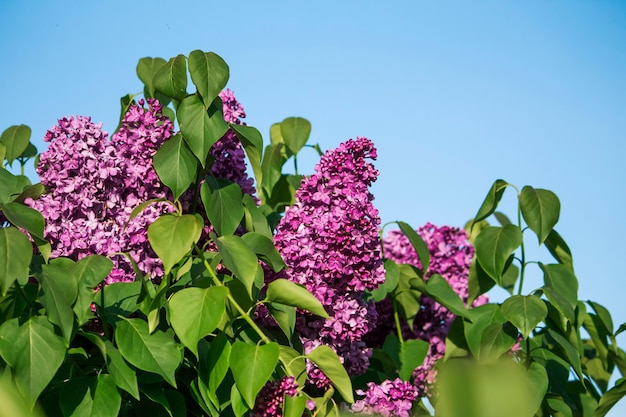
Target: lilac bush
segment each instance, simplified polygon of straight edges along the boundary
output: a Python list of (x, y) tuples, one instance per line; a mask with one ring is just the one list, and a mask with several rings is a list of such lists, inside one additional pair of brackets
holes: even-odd
[[(30, 410), (40, 403), (49, 415), (74, 416), (94, 409), (103, 417), (152, 414), (173, 416), (299, 416), (336, 417), (343, 412), (394, 417), (429, 414), (423, 403), (428, 396), (437, 416), (472, 417), (575, 415), (602, 417), (626, 392), (624, 379), (609, 387), (610, 376), (626, 362), (626, 355), (614, 341), (626, 324), (615, 330), (608, 310), (593, 301), (580, 302), (570, 249), (555, 229), (561, 204), (552, 191), (525, 186), (521, 190), (497, 179), (467, 229), (427, 224), (415, 230), (405, 223), (382, 239), (379, 215), (369, 188), (377, 178), (375, 145), (367, 138), (351, 139), (322, 154), (318, 145), (307, 145), (312, 126), (303, 118), (289, 117), (271, 127), (271, 144), (264, 148), (260, 132), (242, 121), (246, 113), (227, 86), (229, 68), (217, 54), (197, 50), (170, 59), (142, 58), (136, 70), (145, 85), (144, 98), (135, 103), (125, 98), (120, 127), (111, 137), (88, 117), (64, 117), (44, 135), (49, 148), (41, 154), (37, 170), (42, 186), (4, 168), (34, 156), (28, 126), (12, 126), (0, 135), (0, 370)], [(310, 147), (322, 156), (310, 177), (282, 173), (285, 163), (292, 159), (297, 174), (297, 153)], [(526, 260), (525, 235), (536, 237), (557, 262), (549, 264)], [(506, 188), (515, 188), (518, 199), (517, 225), (496, 210)], [(533, 266), (544, 272), (544, 285), (524, 293), (524, 269)], [(501, 303), (489, 303), (484, 293), (496, 284), (517, 292)], [(500, 226), (486, 223), (493, 214)], [(189, 79), (197, 89), (188, 94)]]

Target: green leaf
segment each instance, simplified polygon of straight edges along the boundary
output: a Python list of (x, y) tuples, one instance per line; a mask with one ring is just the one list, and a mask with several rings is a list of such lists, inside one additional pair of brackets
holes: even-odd
[(581, 359), (577, 349), (564, 337), (552, 329), (547, 329), (547, 336), (560, 347), (563, 351), (568, 362), (572, 367), (582, 382), (583, 376), (581, 363)]
[(176, 57), (172, 58), (164, 65), (158, 69), (153, 79), (153, 85), (155, 90), (175, 99), (182, 101), (187, 95), (186, 89), (187, 85), (187, 79), (186, 60), (183, 55), (179, 55)]
[(501, 279), (501, 287), (507, 291), (511, 295), (513, 295), (515, 286), (519, 277), (520, 272), (518, 267), (512, 263), (513, 254), (507, 261), (508, 266), (506, 266)]
[(28, 198), (36, 199), (40, 196), (46, 192), (46, 188), (40, 183), (28, 186), (13, 200), (16, 202), (24, 204), (25, 200)]
[(0, 166), (0, 203), (7, 203), (16, 200), (21, 193), (31, 185), (30, 180), (26, 177), (22, 175), (14, 175)]
[(296, 396), (285, 395), (284, 399), (283, 416), (286, 417), (303, 417), (307, 401), (307, 397), (303, 395), (294, 395)]
[(354, 401), (352, 386), (350, 379), (345, 369), (341, 363), (336, 353), (327, 345), (320, 345), (308, 354), (307, 358), (315, 364), (330, 380), (337, 391), (339, 392), (346, 402), (353, 403)]
[(189, 252), (200, 237), (203, 227), (203, 223), (196, 215), (190, 214), (185, 214), (181, 216), (167, 214), (162, 215), (148, 227), (148, 238), (152, 247), (163, 263), (165, 275), (169, 273), (173, 266), (177, 264)]
[(182, 193), (186, 191), (194, 180), (197, 167), (197, 160), (184, 142), (181, 135), (177, 134), (167, 140), (155, 154), (153, 157), (153, 165), (161, 181), (173, 192), (175, 199), (178, 199)]
[(213, 177), (207, 177), (201, 187), (201, 198), (209, 221), (213, 226), (218, 235), (230, 235), (234, 233), (240, 224), (244, 214), (243, 201), (242, 203), (243, 194), (239, 185), (228, 180), (224, 179), (217, 179)]
[(401, 344), (400, 351), (400, 363), (401, 365), (398, 371), (400, 378), (405, 381), (411, 381), (412, 374), (418, 366), (422, 364), (429, 350), (430, 346), (428, 342), (421, 340), (407, 340)]
[(571, 269), (564, 265), (560, 264), (546, 264), (538, 263), (543, 272), (544, 285), (552, 288), (566, 300), (567, 300), (572, 308), (575, 308), (578, 301), (578, 282)]
[(543, 287), (543, 291), (552, 306), (557, 309), (557, 311), (571, 323), (574, 324), (575, 318), (575, 312), (569, 301), (560, 293), (556, 290), (549, 286)]
[(501, 284), (502, 274), (506, 266), (509, 256), (521, 245), (523, 237), (522, 233), (518, 227), (511, 225), (500, 227), (487, 227), (475, 238), (475, 248), (477, 259), (484, 271), (500, 285)]
[(280, 124), (280, 131), (283, 142), (293, 154), (297, 154), (307, 142), (311, 132), (311, 123), (306, 119), (298, 117), (290, 117), (283, 120)]
[(261, 155), (263, 148), (263, 140), (259, 131), (254, 127), (242, 125), (231, 125), (231, 127), (236, 134), (242, 144), (250, 162), (257, 184), (263, 184), (263, 178), (261, 166)]
[(105, 340), (102, 336), (91, 333), (82, 333), (82, 335), (96, 345), (105, 359), (105, 363), (108, 371), (116, 385), (120, 388), (131, 394), (135, 399), (140, 400), (136, 372), (130, 368), (119, 352), (109, 340)]
[(149, 333), (147, 322), (141, 319), (124, 319), (117, 323), (115, 334), (115, 339), (117, 342), (119, 351), (128, 362), (140, 369), (161, 375), (171, 386), (176, 387), (175, 372), (181, 362), (182, 358), (181, 351), (176, 343), (172, 332), (167, 332), (157, 331), (152, 334)]
[(194, 50), (189, 55), (188, 61), (189, 69), (192, 81), (195, 85), (200, 95), (206, 103), (210, 103), (220, 92), (226, 85), (229, 78), (229, 68), (225, 61), (219, 56), (212, 52), (206, 53), (200, 50)]
[(134, 313), (138, 308), (138, 303), (142, 288), (142, 282), (138, 281), (132, 282), (118, 282), (104, 286), (94, 298), (94, 302), (97, 306), (102, 319), (110, 323), (114, 323), (120, 318), (117, 316), (127, 317)]
[(245, 287), (248, 295), (252, 296), (252, 289), (255, 284), (255, 280), (260, 269), (257, 256), (241, 237), (233, 235), (226, 235), (215, 239), (215, 242), (224, 264)]
[(518, 328), (526, 339), (537, 325), (546, 318), (548, 310), (543, 301), (539, 298), (535, 296), (528, 296), (516, 295), (505, 300), (501, 307), (501, 311), (505, 318)]
[(117, 133), (121, 127), (124, 119), (131, 106), (134, 102), (134, 99), (135, 95), (133, 94), (128, 94), (120, 98), (121, 109), (120, 113), (120, 117), (118, 125), (115, 130)]
[(548, 388), (548, 379), (545, 368), (533, 361), (527, 370), (522, 364), (518, 364), (510, 360), (487, 364), (479, 364), (470, 360), (456, 359), (445, 362), (438, 371), (437, 384), (438, 399), (435, 406), (435, 415), (450, 417), (533, 417), (541, 405)]
[(612, 335), (614, 326), (613, 323), (610, 312), (603, 306), (601, 304), (588, 300), (587, 302), (593, 309), (600, 320), (606, 331), (608, 335)]
[(45, 224), (43, 216), (40, 212), (20, 203), (14, 202), (9, 202), (11, 203), (0, 204), (0, 210), (11, 223), (16, 226), (26, 230), (34, 237), (44, 240), (44, 228)]
[(69, 380), (61, 390), (59, 404), (64, 416), (71, 417), (117, 417), (121, 404), (121, 397), (111, 376), (107, 374), (100, 374), (96, 377), (81, 377)]
[(83, 324), (92, 316), (90, 306), (94, 296), (94, 289), (106, 278), (113, 268), (113, 264), (111, 260), (101, 255), (90, 255), (79, 260), (73, 267), (72, 274), (75, 278), (78, 284), (77, 291), (77, 298), (73, 310), (76, 315), (79, 325)]
[(506, 187), (509, 185), (507, 182), (501, 179), (497, 179), (493, 184), (474, 218), (472, 225), (488, 217), (495, 212), (499, 202), (501, 199)]
[(24, 283), (28, 279), (30, 263), (32, 258), (32, 246), (30, 241), (26, 235), (14, 227), (0, 228), (0, 289), (4, 297), (6, 293), (16, 280)]
[(66, 348), (61, 337), (55, 334), (49, 322), (42, 315), (30, 319), (20, 327), (19, 335), (14, 342), (14, 349), (16, 353), (14, 368), (14, 379), (18, 388), (32, 409), (39, 396), (50, 382), (65, 359)]
[(299, 308), (303, 310), (309, 311), (328, 320), (329, 316), (320, 302), (315, 296), (308, 291), (305, 287), (285, 279), (279, 278), (269, 284), (267, 288), (266, 301), (279, 303)]
[(410, 242), (417, 254), (422, 265), (420, 269), (422, 272), (423, 276), (426, 276), (429, 268), (430, 262), (430, 254), (427, 245), (418, 233), (410, 226), (404, 222), (398, 221), (397, 223), (401, 230), (404, 235), (408, 238)]
[(269, 302), (265, 304), (268, 309), (270, 314), (275, 320), (278, 325), (287, 337), (288, 340), (291, 340), (295, 329), (296, 315), (296, 311), (295, 307), (290, 306), (278, 303), (273, 303)]
[(216, 287), (202, 288), (194, 287), (186, 288), (174, 294), (169, 301), (169, 312), (171, 325), (182, 343), (198, 357), (198, 341), (215, 330), (221, 321), (225, 311), (225, 301), (228, 295), (228, 287)]
[[(192, 95), (185, 98), (178, 107), (177, 116), (179, 123), (181, 132), (185, 141), (193, 153), (201, 163), (202, 167), (205, 167), (209, 151), (215, 142), (216, 142), (227, 132), (228, 126), (223, 119), (222, 111), (215, 111), (215, 105), (207, 110), (198, 95)], [(218, 97), (216, 105), (222, 103)]]
[(5, 160), (6, 152), (6, 146), (2, 143), (0, 141), (0, 165), (3, 165), (3, 161)]
[(161, 58), (156, 58), (146, 57), (140, 59), (136, 68), (136, 72), (139, 78), (144, 84), (147, 90), (150, 97), (154, 97), (155, 91), (153, 80), (156, 74), (160, 68), (167, 64), (165, 60)]
[(6, 129), (0, 136), (0, 144), (3, 144), (6, 148), (4, 157), (9, 165), (25, 151), (30, 141), (31, 131), (30, 127), (23, 125), (15, 125)]
[(201, 366), (199, 372), (199, 376), (201, 380), (205, 381), (206, 385), (215, 398), (214, 405), (219, 406), (216, 395), (218, 388), (228, 373), (231, 350), (231, 346), (225, 334), (222, 331), (212, 342), (206, 355), (206, 359)]
[(468, 279), (468, 306), (470, 306), (478, 296), (485, 293), (491, 289), (496, 283), (483, 269), (477, 261), (475, 256), (471, 261)]
[(544, 243), (549, 251), (556, 260), (560, 263), (566, 266), (573, 271), (573, 262), (572, 255), (570, 249), (566, 243), (556, 230), (552, 229)]
[(279, 356), (279, 345), (274, 342), (262, 345), (251, 345), (237, 340), (232, 346), (230, 356), (230, 366), (236, 385), (243, 397), (249, 408), (254, 407), (255, 399), (261, 389), (270, 378), (278, 362)]
[(74, 315), (72, 306), (77, 297), (78, 289), (78, 282), (76, 277), (72, 272), (74, 264), (73, 262), (69, 265), (46, 264), (42, 266), (41, 281), (41, 294), (38, 299), (46, 309), (50, 322), (58, 325), (62, 332), (66, 346), (69, 346), (73, 330), (74, 320)]
[(280, 254), (276, 248), (271, 238), (262, 234), (254, 232), (248, 232), (242, 236), (243, 241), (256, 253), (258, 257), (276, 272), (278, 272), (286, 266)]
[(438, 274), (434, 274), (426, 281), (424, 289), (418, 287), (421, 291), (425, 291), (429, 296), (456, 315), (470, 319), (471, 319), (471, 316), (462, 300), (459, 296), (450, 286), (446, 279)]
[(560, 203), (558, 198), (552, 191), (541, 189), (535, 189), (529, 186), (524, 186), (520, 194), (519, 201), (522, 214), (530, 229), (534, 231), (538, 238), (540, 244), (544, 242), (558, 221), (560, 212)]
[(231, 386), (230, 404), (235, 417), (243, 417), (244, 415), (249, 409), (242, 397), (242, 396), (236, 385)]
[(267, 195), (271, 196), (274, 188), (280, 179), (282, 174), (282, 168), (287, 159), (284, 154), (284, 144), (280, 143), (276, 144), (273, 144), (266, 147), (261, 167), (262, 168), (263, 182), (262, 188)]
[(292, 371), (297, 383), (301, 386), (305, 384), (307, 377), (306, 369), (307, 365), (304, 357), (301, 353), (290, 347), (282, 345), (280, 345), (280, 360), (284, 363), (288, 363), (291, 370)]
[(384, 266), (386, 273), (384, 282), (371, 292), (372, 298), (375, 302), (378, 302), (385, 298), (395, 290), (398, 285), (400, 277), (400, 272), (397, 264), (393, 261), (389, 259), (384, 259)]
[(516, 328), (508, 323), (500, 311), (500, 307), (496, 304), (486, 304), (472, 310), (473, 319), (473, 323), (464, 322), (464, 331), (468, 346), (473, 355), (480, 361), (487, 362), (492, 362), (500, 358), (500, 356), (509, 351), (514, 344), (518, 333)]
[(614, 387), (613, 387), (602, 396), (594, 412), (593, 417), (602, 417), (606, 416), (608, 412), (612, 409), (614, 405), (626, 395), (626, 378), (622, 378), (617, 381)]

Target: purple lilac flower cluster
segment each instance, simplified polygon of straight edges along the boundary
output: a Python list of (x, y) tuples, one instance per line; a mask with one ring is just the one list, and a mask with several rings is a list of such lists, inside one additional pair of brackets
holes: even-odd
[[(448, 226), (437, 227), (430, 222), (416, 230), (428, 246), (431, 259), (427, 279), (434, 274), (440, 274), (466, 304), (468, 300), (468, 286), (469, 270), (474, 251), (464, 230)], [(413, 376), (420, 395), (426, 394), (435, 377), (433, 366), (445, 353), (445, 339), (455, 315), (429, 297), (423, 295), (420, 300), (421, 307), (415, 319), (413, 329), (403, 328), (404, 338), (420, 339), (430, 342), (430, 350), (423, 364), (415, 370)], [(405, 263), (420, 267), (420, 260), (408, 239), (400, 230), (390, 231), (383, 241), (383, 245), (386, 257), (398, 263)], [(382, 341), (389, 332), (395, 331), (392, 320), (382, 322), (376, 332), (378, 341)], [(393, 307), (387, 299), (375, 305), (380, 316), (391, 316)], [(472, 303), (474, 307), (488, 302), (487, 296), (481, 296)]]
[[(323, 155), (312, 176), (303, 179), (301, 186), (297, 192), (295, 204), (287, 209), (277, 228), (275, 243), (287, 265), (286, 274), (288, 279), (305, 286), (324, 306), (331, 318), (326, 320), (309, 314), (300, 314), (296, 325), (301, 335), (306, 353), (322, 343), (334, 349), (343, 361), (348, 372), (353, 375), (362, 373), (367, 369), (371, 351), (362, 340), (363, 335), (375, 326), (376, 312), (374, 304), (363, 301), (362, 296), (365, 290), (371, 290), (379, 286), (385, 278), (381, 250), (381, 243), (378, 233), (380, 222), (379, 214), (372, 204), (373, 197), (368, 188), (377, 177), (378, 172), (367, 159), (376, 159), (376, 151), (372, 142), (365, 138), (358, 138), (341, 144), (338, 148)], [(310, 369), (309, 376), (318, 387), (325, 387), (328, 382), (321, 372)]]
[[(162, 276), (162, 264), (149, 245), (147, 239), (147, 226), (162, 213), (170, 209), (164, 204), (154, 204), (130, 221), (131, 210), (142, 202), (154, 198), (165, 197), (168, 191), (159, 181), (152, 164), (152, 157), (161, 144), (173, 135), (173, 123), (161, 113), (162, 108), (156, 100), (148, 99), (148, 108), (144, 108), (144, 101), (131, 105), (123, 120), (119, 131), (109, 142), (108, 134), (101, 129), (101, 124), (94, 124), (89, 117), (78, 116), (60, 119), (57, 125), (46, 133), (44, 140), (50, 143), (48, 150), (41, 154), (37, 172), (48, 192), (35, 200), (30, 199), (25, 202), (41, 212), (46, 220), (45, 237), (51, 244), (53, 257), (66, 256), (76, 260), (91, 254), (111, 256), (120, 252), (127, 252), (136, 261), (140, 270), (154, 278)], [(134, 280), (132, 264), (123, 255), (113, 256), (114, 268), (105, 283)]]
[(256, 399), (255, 405), (251, 414), (252, 417), (277, 417), (283, 415), (283, 406), (285, 395), (292, 396), (297, 394), (298, 385), (293, 376), (286, 377), (286, 376), (279, 380), (266, 383), (257, 396)]
[[(244, 193), (252, 195), (255, 193), (253, 179), (249, 177), (246, 170), (245, 153), (240, 142), (232, 129), (228, 129), (227, 133), (219, 140), (214, 144), (210, 150), (210, 155), (215, 159), (211, 168), (211, 174), (218, 178), (222, 178), (227, 179), (239, 185)], [(247, 117), (242, 106), (236, 99), (230, 89), (225, 89), (219, 95), (223, 102), (223, 109), (225, 122), (235, 124), (243, 124), (240, 119)]]
[(351, 411), (369, 415), (375, 414), (385, 417), (408, 417), (413, 405), (413, 401), (417, 398), (418, 394), (417, 390), (410, 382), (402, 381), (399, 377), (394, 380), (385, 380), (379, 385), (369, 381), (367, 391), (360, 390), (356, 390), (357, 395), (366, 396), (352, 404)]

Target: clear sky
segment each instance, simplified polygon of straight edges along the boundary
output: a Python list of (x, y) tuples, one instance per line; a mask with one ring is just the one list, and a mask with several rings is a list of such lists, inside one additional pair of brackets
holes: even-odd
[[(138, 59), (147, 56), (167, 58), (197, 49), (219, 53), (231, 67), (230, 87), (247, 110), (247, 122), (267, 136), (271, 124), (289, 116), (303, 116), (313, 123), (312, 140), (327, 150), (352, 137), (367, 136), (378, 146), (380, 178), (373, 189), (383, 222), (402, 219), (416, 227), (426, 222), (461, 226), (474, 215), (493, 181), (500, 177), (521, 188), (525, 185), (550, 189), (560, 197), (563, 210), (556, 228), (569, 244), (580, 283), (580, 298), (597, 301), (611, 310), (616, 327), (626, 320), (626, 276), (623, 265), (626, 230), (624, 215), (626, 136), (626, 4), (622, 1), (345, 1), (324, 2), (232, 1), (14, 1), (0, 0), (0, 130), (20, 122), (32, 126), (35, 143), (43, 150), (43, 133), (64, 115), (89, 115), (111, 132), (117, 126), (120, 96), (142, 91), (134, 70)], [(514, 192), (505, 192), (505, 211), (513, 215)], [(525, 285), (525, 293), (542, 284), (538, 272)], [(301, 171), (312, 170), (314, 152), (309, 160), (300, 162)], [(626, 415), (626, 406), (622, 403), (610, 416)], [(626, 336), (617, 339), (626, 347)]]

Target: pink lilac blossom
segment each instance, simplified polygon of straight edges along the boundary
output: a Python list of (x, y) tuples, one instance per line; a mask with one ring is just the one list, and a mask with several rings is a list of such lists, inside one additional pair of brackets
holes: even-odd
[(286, 376), (279, 380), (266, 383), (257, 396), (255, 404), (251, 414), (252, 417), (266, 417), (283, 416), (283, 405), (285, 396), (296, 396), (298, 385), (293, 376), (286, 377)]
[[(365, 291), (377, 288), (385, 279), (381, 251), (381, 243), (378, 233), (380, 222), (379, 214), (372, 204), (373, 196), (369, 191), (369, 187), (379, 174), (367, 159), (376, 159), (376, 151), (372, 142), (364, 137), (342, 143), (338, 148), (323, 155), (312, 176), (304, 178), (296, 196), (296, 203), (287, 209), (277, 228), (275, 243), (287, 265), (286, 274), (288, 279), (305, 286), (325, 307), (331, 318), (324, 319), (308, 314), (299, 314), (296, 325), (302, 337), (305, 348), (322, 343), (334, 349), (351, 375), (365, 372), (372, 351), (361, 342), (364, 335), (374, 327), (377, 315), (373, 303), (365, 302), (362, 297)], [(321, 373), (310, 371), (309, 376), (317, 386), (324, 386), (327, 382)]]
[(79, 116), (60, 119), (58, 124), (46, 133), (44, 140), (50, 143), (48, 150), (41, 155), (37, 171), (48, 192), (35, 200), (26, 200), (27, 204), (41, 212), (46, 220), (45, 237), (51, 244), (53, 257), (66, 256), (76, 260), (91, 254), (111, 256), (114, 262), (114, 268), (105, 283), (134, 280), (134, 271), (128, 259), (116, 253), (128, 252), (142, 272), (156, 279), (162, 275), (162, 266), (147, 241), (147, 226), (162, 213), (171, 210), (163, 203), (153, 205), (130, 221), (130, 213), (135, 206), (149, 199), (167, 196), (167, 190), (159, 181), (152, 165), (152, 157), (161, 144), (173, 135), (173, 123), (161, 113), (162, 108), (156, 100), (150, 99), (146, 110), (144, 101), (131, 105), (123, 120), (119, 131), (109, 142), (108, 134), (88, 117)]
[(414, 402), (418, 395), (416, 388), (410, 382), (402, 381), (399, 377), (394, 380), (385, 380), (379, 385), (369, 381), (367, 391), (360, 390), (356, 390), (357, 395), (366, 396), (352, 404), (351, 409), (354, 412), (370, 415), (379, 415), (385, 417), (408, 417)]
[[(468, 300), (468, 288), (469, 268), (474, 252), (465, 231), (458, 228), (447, 226), (438, 227), (428, 223), (416, 230), (427, 244), (431, 259), (426, 279), (435, 274), (439, 274), (445, 279), (466, 304)], [(415, 384), (421, 396), (426, 394), (435, 377), (434, 363), (445, 354), (445, 339), (455, 315), (429, 297), (422, 296), (420, 300), (421, 307), (415, 319), (413, 329), (406, 327), (402, 329), (405, 338), (420, 339), (430, 342), (430, 348), (424, 363), (414, 371), (413, 375)], [(384, 252), (386, 257), (398, 263), (404, 263), (421, 267), (419, 259), (408, 239), (400, 230), (390, 231), (383, 241)], [(367, 340), (380, 345), (387, 334), (395, 330), (392, 320), (381, 320), (380, 325)], [(376, 304), (379, 315), (390, 318), (392, 314), (392, 304), (388, 299)], [(473, 302), (474, 307), (488, 302), (487, 297), (482, 295)]]
[[(112, 257), (115, 266), (105, 283), (134, 280), (135, 274), (131, 263), (124, 255), (114, 255), (123, 251), (132, 258), (143, 273), (158, 281), (163, 275), (162, 263), (151, 248), (147, 238), (147, 227), (163, 213), (173, 210), (167, 203), (153, 203), (131, 220), (129, 215), (136, 206), (151, 199), (171, 197), (169, 190), (161, 183), (152, 164), (152, 158), (161, 145), (174, 134), (172, 121), (162, 114), (162, 108), (156, 99), (148, 99), (148, 108), (144, 108), (145, 100), (131, 106), (122, 121), (119, 131), (110, 140), (100, 124), (94, 124), (89, 117), (78, 116), (60, 119), (58, 124), (46, 133), (44, 140), (50, 143), (48, 150), (41, 155), (37, 171), (48, 192), (35, 200), (27, 199), (27, 204), (41, 212), (46, 220), (45, 237), (52, 244), (52, 257), (65, 256), (77, 260), (90, 254), (99, 254)], [(239, 184), (245, 192), (253, 194), (253, 181), (247, 176), (243, 150), (233, 131), (229, 130), (209, 151), (215, 159), (211, 172), (216, 176), (229, 179)], [(230, 90), (220, 93), (227, 122), (238, 124), (245, 113)], [(184, 195), (181, 200), (189, 200)]]
[[(222, 178), (227, 179), (239, 185), (244, 193), (252, 195), (255, 193), (254, 183), (253, 179), (249, 177), (246, 170), (245, 153), (239, 140), (233, 129), (229, 128), (225, 135), (214, 144), (210, 150), (210, 154), (215, 159), (211, 168), (211, 174), (218, 178)], [(223, 102), (223, 108), (224, 118), (227, 123), (246, 125), (239, 119), (247, 117), (242, 106), (236, 99), (230, 89), (225, 89), (219, 95)]]

